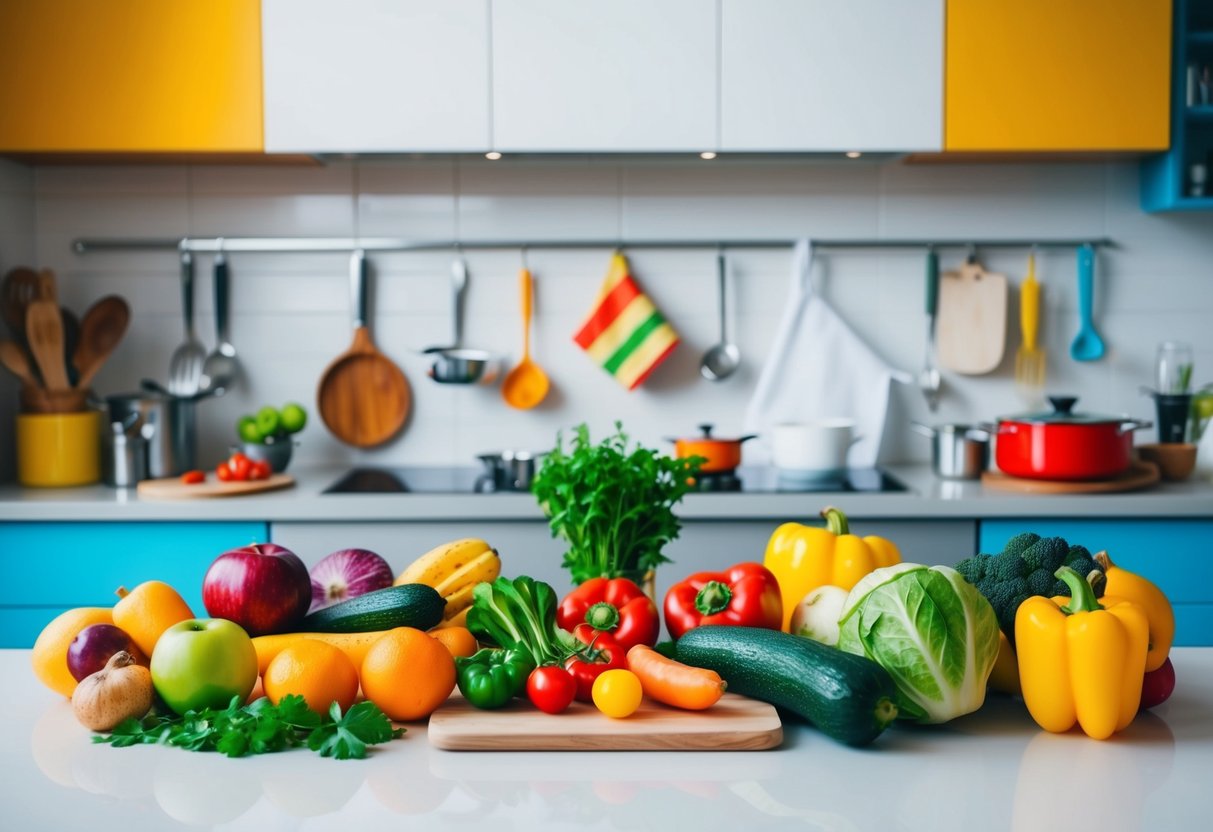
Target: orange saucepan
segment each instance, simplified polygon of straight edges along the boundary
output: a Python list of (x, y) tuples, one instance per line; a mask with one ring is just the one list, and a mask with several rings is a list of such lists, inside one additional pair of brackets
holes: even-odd
[(713, 424), (702, 424), (698, 427), (703, 434), (699, 437), (669, 439), (675, 444), (675, 454), (676, 458), (701, 457), (705, 460), (699, 470), (703, 473), (711, 473), (731, 471), (741, 464), (741, 444), (756, 435), (747, 435), (736, 438), (723, 439), (711, 436)]

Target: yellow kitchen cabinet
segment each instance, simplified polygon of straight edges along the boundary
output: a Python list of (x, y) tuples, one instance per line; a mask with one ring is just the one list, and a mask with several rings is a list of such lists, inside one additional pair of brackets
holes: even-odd
[(1172, 32), (1172, 0), (948, 0), (946, 12), (945, 105), (945, 151), (1122, 151), (1165, 150), (1169, 143), (1170, 60)]
[(0, 3), (0, 153), (80, 152), (162, 153), (259, 152), (263, 149), (260, 0), (5, 0)]

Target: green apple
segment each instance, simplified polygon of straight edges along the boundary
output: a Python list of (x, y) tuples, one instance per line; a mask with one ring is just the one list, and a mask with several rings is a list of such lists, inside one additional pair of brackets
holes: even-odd
[(307, 413), (303, 406), (297, 403), (291, 402), (283, 406), (280, 413), (282, 428), (291, 434), (297, 433), (303, 429), (307, 420)]
[(1207, 420), (1213, 417), (1213, 392), (1206, 392), (1202, 391), (1194, 396), (1191, 406), (1193, 412), (1199, 420)]
[(249, 414), (240, 418), (237, 424), (237, 433), (242, 441), (250, 443), (256, 443), (262, 441), (263, 436), (255, 418)]
[(255, 417), (256, 424), (261, 433), (262, 439), (273, 435), (277, 433), (281, 426), (281, 418), (277, 409), (271, 406), (266, 406), (259, 409)]
[(226, 619), (187, 619), (167, 629), (157, 641), (150, 665), (151, 677), (156, 691), (173, 711), (181, 715), (192, 709), (226, 707), (234, 695), (246, 699), (256, 683), (258, 672), (257, 655), (251, 639), (242, 627)]

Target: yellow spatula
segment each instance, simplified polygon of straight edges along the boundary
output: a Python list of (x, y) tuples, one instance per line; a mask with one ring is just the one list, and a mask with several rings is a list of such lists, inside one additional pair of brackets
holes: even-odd
[(1045, 382), (1046, 370), (1046, 355), (1038, 344), (1041, 292), (1035, 273), (1035, 252), (1029, 255), (1027, 275), (1020, 289), (1020, 317), (1022, 340), (1016, 355), (1015, 381), (1020, 392), (1024, 398), (1034, 402), (1039, 398)]

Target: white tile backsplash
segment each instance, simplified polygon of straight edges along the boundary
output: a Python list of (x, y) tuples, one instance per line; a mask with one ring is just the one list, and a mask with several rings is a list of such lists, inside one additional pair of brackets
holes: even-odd
[[(585, 158), (480, 160), (434, 158), (342, 160), (306, 167), (64, 167), (28, 169), (0, 162), (0, 264), (51, 266), (60, 276), (62, 297), (79, 312), (102, 294), (122, 293), (135, 309), (131, 333), (97, 380), (102, 394), (134, 389), (142, 376), (165, 378), (169, 354), (182, 338), (176, 259), (172, 253), (72, 254), (74, 237), (173, 237), (183, 235), (367, 235), (420, 239), (601, 238), (940, 237), (1111, 236), (1120, 247), (1099, 255), (1096, 322), (1110, 347), (1105, 361), (1079, 365), (1067, 355), (1077, 325), (1074, 252), (1042, 251), (1036, 264), (1044, 289), (1043, 343), (1048, 353), (1048, 390), (1079, 393), (1084, 408), (1152, 415), (1137, 386), (1149, 383), (1155, 345), (1162, 338), (1188, 339), (1196, 349), (1198, 382), (1213, 381), (1213, 214), (1147, 215), (1139, 211), (1136, 162), (997, 165), (913, 165), (864, 159), (851, 164), (775, 159), (666, 160)], [(743, 413), (782, 314), (789, 282), (787, 250), (730, 251), (730, 332), (744, 354), (741, 371), (720, 385), (699, 378), (699, 358), (718, 338), (715, 253), (710, 250), (636, 250), (629, 253), (634, 273), (683, 336), (683, 344), (643, 389), (629, 394), (571, 342), (606, 273), (610, 250), (544, 249), (525, 253), (537, 285), (532, 350), (553, 381), (550, 399), (531, 412), (506, 408), (497, 385), (462, 388), (437, 385), (425, 376), (430, 360), (420, 349), (450, 341), (450, 251), (372, 255), (374, 340), (403, 369), (413, 389), (413, 415), (403, 436), (381, 448), (364, 452), (341, 445), (323, 429), (313, 403), (321, 372), (352, 340), (347, 257), (335, 254), (231, 255), (234, 338), (249, 384), (202, 406), (202, 461), (212, 464), (232, 440), (236, 418), (265, 402), (302, 401), (314, 415), (296, 453), (303, 462), (410, 464), (472, 463), (474, 454), (504, 447), (549, 448), (556, 431), (585, 420), (600, 434), (619, 418), (636, 438), (655, 445), (712, 420), (722, 435), (741, 432)], [(915, 374), (923, 362), (923, 254), (919, 251), (822, 251), (814, 272), (814, 286), (889, 364)], [(929, 415), (916, 387), (896, 388), (885, 446), (888, 459), (926, 458), (928, 445), (903, 428), (907, 420), (978, 420), (1026, 409), (1013, 383), (1013, 355), (1019, 341), (1016, 289), (1024, 277), (1026, 251), (983, 251), (985, 266), (1008, 275), (1012, 288), (1007, 356), (996, 373), (979, 378), (947, 374), (941, 412)], [(507, 370), (521, 353), (517, 250), (466, 252), (470, 276), (463, 344), (500, 354)], [(199, 257), (196, 303), (200, 336), (213, 344), (210, 257)], [(943, 251), (944, 269), (958, 265), (964, 252)], [(10, 403), (15, 386), (5, 377), (0, 391)]]

